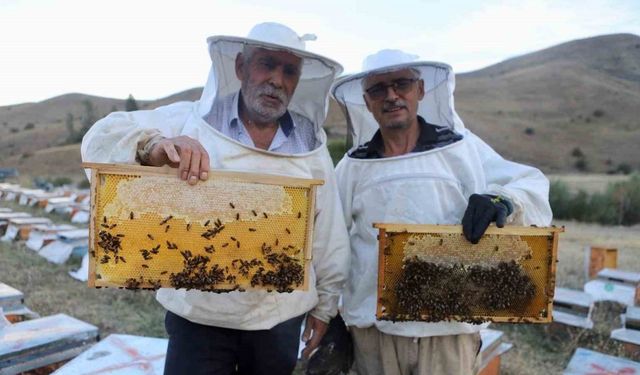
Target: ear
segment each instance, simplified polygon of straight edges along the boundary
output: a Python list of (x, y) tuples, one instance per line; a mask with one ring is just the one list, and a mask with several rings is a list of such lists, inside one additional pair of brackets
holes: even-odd
[(422, 100), (425, 94), (424, 87), (424, 82), (421, 78), (417, 83), (418, 83), (418, 99), (419, 101)]
[(242, 81), (244, 76), (244, 67), (245, 69), (244, 61), (244, 57), (242, 53), (238, 53), (236, 57), (235, 64), (235, 70), (236, 76), (238, 80)]

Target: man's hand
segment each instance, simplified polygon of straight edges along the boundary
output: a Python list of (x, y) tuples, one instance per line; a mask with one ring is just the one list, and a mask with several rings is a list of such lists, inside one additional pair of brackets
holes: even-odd
[(170, 165), (171, 167), (178, 168), (178, 177), (192, 185), (196, 184), (199, 179), (203, 181), (207, 179), (210, 165), (209, 155), (200, 142), (187, 136), (180, 136), (172, 138), (165, 138), (158, 142), (151, 150), (149, 157), (149, 165), (156, 166)]
[(319, 345), (328, 328), (328, 324), (314, 317), (310, 314), (308, 314), (306, 322), (304, 331), (302, 337), (302, 341), (306, 343), (305, 348), (302, 353), (304, 359), (308, 359), (310, 356)]
[(496, 222), (497, 227), (502, 228), (506, 222), (506, 218), (513, 210), (510, 202), (503, 197), (497, 196), (487, 195), (471, 194), (468, 205), (462, 220), (463, 232), (467, 240), (474, 244), (477, 244), (491, 222)]

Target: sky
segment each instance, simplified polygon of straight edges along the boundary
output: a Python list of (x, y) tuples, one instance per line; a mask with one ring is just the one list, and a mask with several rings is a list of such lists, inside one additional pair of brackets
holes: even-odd
[(365, 56), (384, 48), (395, 48), (416, 54), (425, 60), (447, 62), (458, 72), (473, 71), (504, 60), (571, 40), (605, 34), (622, 33), (640, 34), (640, 0), (589, 0), (449, 1), (406, 0), (402, 1), (365, 0), (280, 1), (238, 0), (181, 1), (114, 0), (104, 1), (82, 0), (0, 0), (0, 106), (28, 102), (36, 102), (66, 93), (75, 92), (125, 99), (130, 93), (137, 99), (157, 99), (190, 88), (204, 85), (210, 65), (205, 38), (214, 35), (246, 36), (253, 25), (266, 21), (285, 23), (299, 34), (314, 33), (319, 39), (307, 43), (307, 50), (327, 56), (343, 64), (346, 73), (358, 71)]

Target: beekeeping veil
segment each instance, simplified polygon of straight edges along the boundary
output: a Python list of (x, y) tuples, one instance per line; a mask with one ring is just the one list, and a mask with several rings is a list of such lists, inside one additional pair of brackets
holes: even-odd
[(455, 111), (454, 106), (453, 94), (455, 86), (455, 78), (451, 67), (446, 64), (434, 62), (418, 61), (418, 56), (395, 50), (386, 49), (364, 58), (361, 72), (341, 78), (334, 84), (331, 90), (332, 95), (345, 111), (350, 136), (353, 140), (352, 149), (370, 140), (379, 127), (377, 122), (366, 106), (363, 95), (362, 81), (369, 75), (389, 72), (408, 68), (418, 71), (424, 83), (425, 94), (418, 107), (418, 115), (423, 117), (429, 123), (441, 126), (447, 126), (460, 134), (465, 126)]
[(243, 51), (244, 46), (252, 46), (272, 50), (289, 52), (303, 59), (300, 81), (289, 104), (288, 109), (303, 115), (312, 121), (317, 129), (323, 124), (328, 108), (328, 92), (335, 77), (342, 72), (342, 66), (338, 63), (325, 57), (306, 51), (306, 41), (315, 40), (315, 35), (309, 34), (299, 36), (291, 29), (283, 25), (275, 23), (262, 23), (253, 27), (246, 38), (230, 36), (214, 36), (207, 39), (212, 65), (208, 80), (202, 94), (198, 109), (200, 117), (204, 117), (210, 110), (215, 99), (224, 97), (239, 90), (242, 85), (235, 72), (235, 64), (236, 56)]

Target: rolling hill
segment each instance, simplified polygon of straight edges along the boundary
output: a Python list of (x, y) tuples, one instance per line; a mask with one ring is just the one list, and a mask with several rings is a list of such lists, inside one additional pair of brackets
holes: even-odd
[[(468, 128), (479, 135), (506, 158), (540, 167), (546, 172), (574, 172), (579, 169), (595, 172), (605, 172), (625, 163), (640, 171), (640, 78), (640, 36), (629, 34), (615, 34), (572, 41), (504, 61), (476, 71), (457, 75), (456, 108)], [(96, 117), (100, 118), (114, 110), (123, 110), (125, 100), (74, 93), (59, 96), (37, 103), (27, 103), (0, 107), (0, 167), (17, 167), (23, 175), (66, 175), (81, 179), (79, 146), (66, 144), (69, 133), (66, 122), (69, 112), (73, 117), (74, 129), (80, 129), (85, 112), (85, 101), (91, 102)], [(141, 109), (150, 109), (178, 101), (199, 99), (201, 88), (195, 88), (153, 101), (137, 101)], [(331, 137), (345, 137), (345, 121), (339, 107), (332, 101), (326, 126)], [(575, 157), (577, 147), (583, 157)]]

